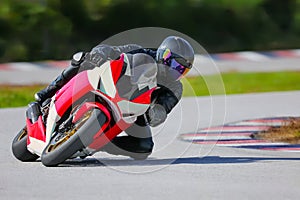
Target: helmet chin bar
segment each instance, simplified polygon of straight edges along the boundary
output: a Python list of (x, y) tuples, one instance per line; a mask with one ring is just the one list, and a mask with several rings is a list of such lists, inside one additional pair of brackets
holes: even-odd
[(169, 67), (169, 75), (170, 79), (175, 80), (173, 81), (177, 81), (180, 80), (183, 75), (176, 70), (173, 69)]

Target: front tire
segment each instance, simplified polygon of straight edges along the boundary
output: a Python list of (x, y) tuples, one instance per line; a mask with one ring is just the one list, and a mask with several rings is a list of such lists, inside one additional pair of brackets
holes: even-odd
[(26, 125), (16, 136), (13, 140), (12, 145), (12, 151), (14, 156), (19, 160), (23, 162), (30, 162), (34, 161), (39, 158), (39, 156), (28, 151), (27, 146), (27, 137), (28, 137)]
[(72, 156), (77, 152), (81, 150), (90, 144), (93, 140), (93, 136), (101, 129), (102, 125), (106, 122), (107, 118), (102, 111), (98, 109), (94, 109), (93, 111), (90, 111), (89, 116), (85, 116), (76, 123), (74, 127), (64, 133), (59, 133), (54, 136), (44, 150), (41, 157), (41, 160), (44, 165), (49, 167), (53, 166), (57, 166), (59, 164), (63, 162)]

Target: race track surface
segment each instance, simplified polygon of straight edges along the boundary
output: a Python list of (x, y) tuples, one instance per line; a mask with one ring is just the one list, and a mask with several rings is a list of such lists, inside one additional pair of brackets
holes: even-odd
[(21, 163), (13, 157), (11, 150), (11, 142), (16, 133), (24, 125), (24, 114), (25, 108), (5, 109), (0, 110), (0, 154), (1, 158), (0, 171), (0, 199), (140, 199), (261, 199), (299, 199), (300, 193), (300, 154), (295, 152), (284, 152), (264, 151), (252, 149), (241, 149), (225, 147), (220, 147), (213, 145), (199, 145), (179, 140), (178, 136), (183, 133), (191, 133), (203, 128), (241, 120), (266, 117), (289, 116), (300, 116), (300, 91), (293, 92), (253, 94), (196, 98), (184, 98), (181, 103), (171, 114), (165, 125), (154, 129), (155, 151), (147, 161), (134, 161), (128, 158), (120, 156), (112, 156), (105, 153), (99, 153), (85, 160), (68, 161), (58, 167), (50, 168), (44, 167), (39, 161), (31, 163)]

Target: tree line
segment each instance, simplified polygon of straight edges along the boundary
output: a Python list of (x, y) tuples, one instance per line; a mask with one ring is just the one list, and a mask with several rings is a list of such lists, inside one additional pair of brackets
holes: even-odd
[(176, 30), (193, 38), (210, 52), (218, 52), (252, 50), (262, 50), (300, 48), (300, 0), (148, 0), (144, 1), (140, 0), (14, 0), (1, 0), (0, 5), (0, 62), (23, 61), (32, 61), (48, 59), (67, 59), (75, 52), (79, 50), (89, 51), (94, 46), (109, 37), (123, 31), (140, 27), (162, 27)]

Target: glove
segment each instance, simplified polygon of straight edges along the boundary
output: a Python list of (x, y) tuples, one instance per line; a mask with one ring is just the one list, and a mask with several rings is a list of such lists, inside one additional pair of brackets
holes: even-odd
[(94, 69), (95, 67), (99, 67), (107, 61), (113, 53), (115, 51), (113, 47), (108, 45), (99, 45), (95, 47), (88, 53), (86, 53), (85, 58), (81, 64), (81, 68), (82, 66), (84, 70)]
[(154, 100), (156, 104), (159, 104), (163, 106), (167, 114), (169, 114), (171, 111), (179, 101), (177, 97), (176, 97), (172, 91), (164, 87), (155, 91), (154, 91), (152, 95)]
[(156, 104), (154, 104), (148, 109), (146, 113), (146, 117), (150, 126), (154, 127), (159, 125), (165, 121), (167, 117), (167, 113), (165, 109), (162, 105)]

